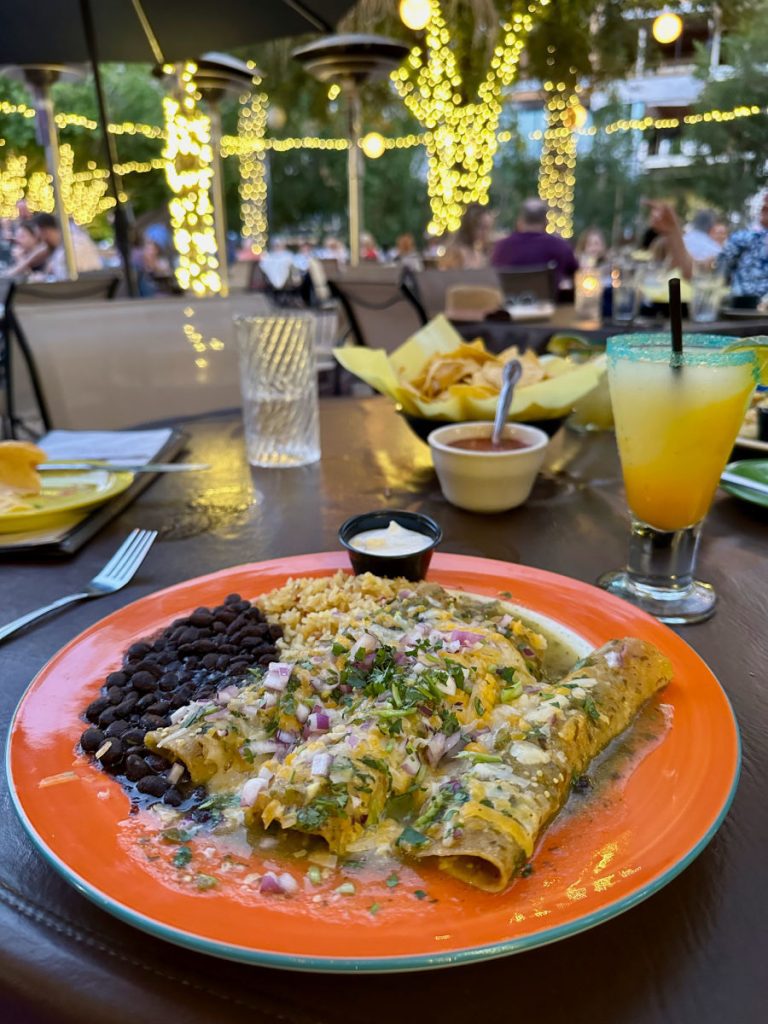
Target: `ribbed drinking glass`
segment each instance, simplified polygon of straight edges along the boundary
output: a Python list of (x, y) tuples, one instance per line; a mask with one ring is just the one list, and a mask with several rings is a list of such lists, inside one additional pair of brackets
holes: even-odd
[(247, 456), (251, 465), (261, 467), (297, 467), (317, 462), (320, 458), (318, 395), (315, 346), (315, 317), (310, 313), (299, 312), (279, 316), (235, 318), (240, 360), (240, 378)]

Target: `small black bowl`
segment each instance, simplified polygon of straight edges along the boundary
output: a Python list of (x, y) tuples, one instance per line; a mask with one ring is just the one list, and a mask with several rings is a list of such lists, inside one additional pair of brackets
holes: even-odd
[[(382, 510), (352, 516), (343, 523), (338, 532), (339, 541), (347, 549), (355, 576), (367, 572), (386, 578), (403, 577), (411, 581), (424, 580), (435, 548), (442, 540), (442, 530), (436, 521), (422, 513), (399, 510)], [(393, 520), (403, 527), (424, 535), (432, 540), (430, 546), (411, 554), (396, 556), (389, 556), (360, 551), (351, 546), (350, 541), (354, 536), (365, 531), (377, 529), (386, 529)]]
[[(403, 419), (407, 422), (411, 429), (420, 439), (426, 443), (429, 435), (433, 430), (444, 426), (453, 425), (455, 421), (439, 420), (413, 416), (403, 412), (399, 412)], [(535, 427), (543, 431), (551, 438), (564, 423), (566, 417), (557, 417), (549, 419), (520, 421), (521, 425)], [(493, 421), (488, 421), (491, 428)], [(513, 423), (518, 421), (508, 421)]]

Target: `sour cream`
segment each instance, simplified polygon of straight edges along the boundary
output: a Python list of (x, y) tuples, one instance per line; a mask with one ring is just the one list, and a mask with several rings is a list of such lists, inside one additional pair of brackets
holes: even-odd
[(348, 542), (351, 547), (361, 552), (391, 557), (403, 556), (421, 551), (433, 545), (433, 539), (421, 533), (403, 527), (395, 521), (390, 521), (388, 527), (364, 531), (353, 536)]

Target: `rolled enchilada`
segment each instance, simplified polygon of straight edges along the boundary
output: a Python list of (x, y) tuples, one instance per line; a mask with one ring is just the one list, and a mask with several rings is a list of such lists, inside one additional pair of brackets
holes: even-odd
[(615, 640), (595, 652), (555, 685), (542, 687), (511, 709), (498, 708), (482, 742), (469, 745), (459, 756), (464, 766), (444, 777), (435, 781), (411, 832), (406, 833), (401, 846), (415, 858), (436, 858), (442, 870), (476, 887), (492, 892), (502, 891), (530, 857), (544, 829), (566, 803), (573, 780), (585, 772), (590, 762), (627, 727), (644, 703), (672, 679), (671, 663), (652, 645), (637, 639)]

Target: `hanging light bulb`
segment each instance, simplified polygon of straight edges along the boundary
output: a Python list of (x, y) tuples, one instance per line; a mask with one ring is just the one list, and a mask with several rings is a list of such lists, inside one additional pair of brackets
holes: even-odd
[(681, 18), (676, 14), (667, 10), (661, 14), (653, 21), (652, 32), (654, 39), (661, 44), (669, 44), (677, 40), (681, 34), (683, 29), (683, 24)]
[(406, 27), (415, 31), (423, 30), (426, 26), (429, 20), (431, 12), (431, 0), (400, 0), (399, 9), (400, 18)]
[(385, 150), (385, 139), (379, 132), (371, 131), (364, 136), (360, 141), (360, 146), (365, 156), (371, 159), (377, 159), (382, 156)]

